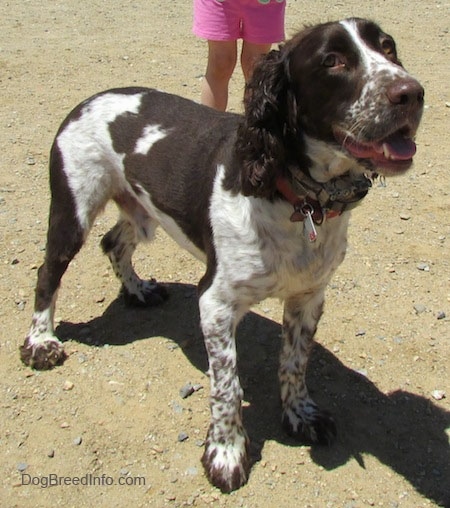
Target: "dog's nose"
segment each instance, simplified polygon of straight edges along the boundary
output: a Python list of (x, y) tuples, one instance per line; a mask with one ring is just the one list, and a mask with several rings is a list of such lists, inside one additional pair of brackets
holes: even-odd
[(392, 104), (413, 105), (417, 104), (422, 105), (424, 101), (424, 90), (420, 83), (414, 79), (410, 78), (395, 81), (393, 84), (388, 87), (387, 92), (388, 98)]

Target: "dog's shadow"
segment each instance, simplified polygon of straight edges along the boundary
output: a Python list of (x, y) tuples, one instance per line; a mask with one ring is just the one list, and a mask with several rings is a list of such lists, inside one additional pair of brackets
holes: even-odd
[[(402, 390), (386, 395), (379, 391), (369, 379), (344, 366), (331, 352), (316, 344), (308, 369), (308, 383), (312, 396), (321, 407), (332, 412), (337, 422), (339, 439), (330, 448), (312, 447), (310, 453), (313, 460), (328, 470), (334, 469), (353, 459), (365, 468), (364, 455), (371, 455), (403, 476), (420, 493), (441, 506), (450, 507), (450, 447), (446, 430), (450, 425), (450, 414), (423, 397)], [(74, 324), (61, 323), (56, 332), (62, 340), (71, 339), (95, 345), (107, 343), (118, 346), (149, 337), (164, 336), (178, 344), (194, 366), (203, 371), (207, 370), (208, 362), (199, 327), (198, 307), (195, 286), (182, 284), (169, 284), (170, 299), (161, 306), (144, 309), (127, 308), (120, 297), (112, 302), (103, 315), (87, 323)], [(266, 439), (273, 439), (287, 446), (299, 445), (283, 433), (280, 424), (280, 408), (277, 373), (281, 326), (277, 323), (254, 313), (249, 313), (239, 325), (237, 342), (241, 380), (245, 393), (244, 423), (251, 439), (253, 460), (258, 460)]]

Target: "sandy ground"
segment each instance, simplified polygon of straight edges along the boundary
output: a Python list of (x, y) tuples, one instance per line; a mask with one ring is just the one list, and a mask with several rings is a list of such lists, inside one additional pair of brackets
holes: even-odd
[[(37, 269), (43, 258), (49, 197), (47, 177), (48, 152), (56, 129), (69, 110), (87, 96), (107, 88), (130, 85), (152, 86), (198, 100), (206, 46), (191, 35), (191, 1), (80, 0), (76, 1), (4, 0), (0, 5), (0, 229), (1, 233), (0, 292), (1, 339), (0, 358), (0, 505), (6, 507), (49, 507), (206, 506), (213, 503), (229, 507), (402, 507), (450, 506), (450, 378), (450, 267), (449, 160), (450, 5), (448, 0), (421, 2), (413, 0), (314, 2), (289, 1), (287, 12), (288, 36), (304, 24), (357, 15), (374, 19), (395, 36), (404, 64), (426, 87), (426, 109), (420, 133), (415, 167), (408, 175), (374, 188), (352, 217), (349, 254), (329, 287), (326, 310), (317, 334), (318, 343), (309, 370), (309, 384), (317, 401), (335, 414), (339, 433), (338, 443), (325, 450), (299, 446), (281, 433), (276, 375), (281, 312), (278, 301), (265, 301), (246, 317), (239, 330), (240, 371), (245, 391), (244, 419), (251, 438), (254, 463), (248, 485), (230, 495), (223, 495), (206, 481), (199, 461), (209, 416), (207, 362), (199, 330), (195, 287), (203, 268), (161, 234), (152, 245), (139, 249), (135, 260), (139, 272), (169, 283), (172, 296), (161, 308), (129, 311), (117, 297), (118, 285), (97, 243), (114, 221), (116, 212), (112, 206), (98, 219), (85, 249), (77, 257), (64, 278), (57, 309), (58, 334), (67, 341), (68, 361), (51, 372), (34, 372), (19, 363), (18, 348), (26, 335), (31, 317)], [(239, 71), (232, 82), (231, 109), (241, 111), (242, 81)], [(201, 386), (190, 398), (182, 399), (178, 391), (188, 382)], [(57, 477), (66, 484), (49, 487), (46, 482)]]

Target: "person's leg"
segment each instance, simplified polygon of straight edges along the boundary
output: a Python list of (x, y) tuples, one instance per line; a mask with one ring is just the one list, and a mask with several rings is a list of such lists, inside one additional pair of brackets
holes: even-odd
[(237, 41), (214, 41), (208, 40), (208, 57), (206, 73), (202, 83), (201, 98), (202, 104), (209, 106), (225, 112), (228, 102), (228, 85), (236, 64), (237, 58)]
[(281, 42), (285, 38), (284, 30), (285, 0), (267, 1), (258, 3), (256, 0), (252, 2), (242, 2), (240, 11), (241, 19), (241, 25), (240, 36), (243, 40), (241, 59), (241, 64), (245, 80), (248, 82), (252, 74), (255, 63), (261, 55), (269, 52), (271, 48), (272, 43)]
[(243, 41), (241, 56), (241, 65), (244, 76), (246, 82), (248, 82), (250, 78), (255, 64), (261, 55), (265, 54), (269, 52), (271, 48), (271, 44), (259, 44), (251, 43), (247, 41)]

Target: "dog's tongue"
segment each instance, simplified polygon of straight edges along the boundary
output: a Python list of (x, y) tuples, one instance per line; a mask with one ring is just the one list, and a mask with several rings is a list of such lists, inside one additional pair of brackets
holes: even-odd
[(343, 142), (348, 151), (358, 158), (371, 158), (377, 160), (385, 159), (396, 160), (409, 160), (416, 154), (416, 144), (409, 138), (403, 137), (400, 133), (396, 133), (378, 142), (371, 144), (362, 144), (348, 138)]
[(386, 158), (397, 160), (407, 160), (412, 159), (416, 152), (416, 145), (412, 139), (404, 137), (399, 134), (394, 134), (385, 139), (380, 143), (382, 147), (382, 151)]

